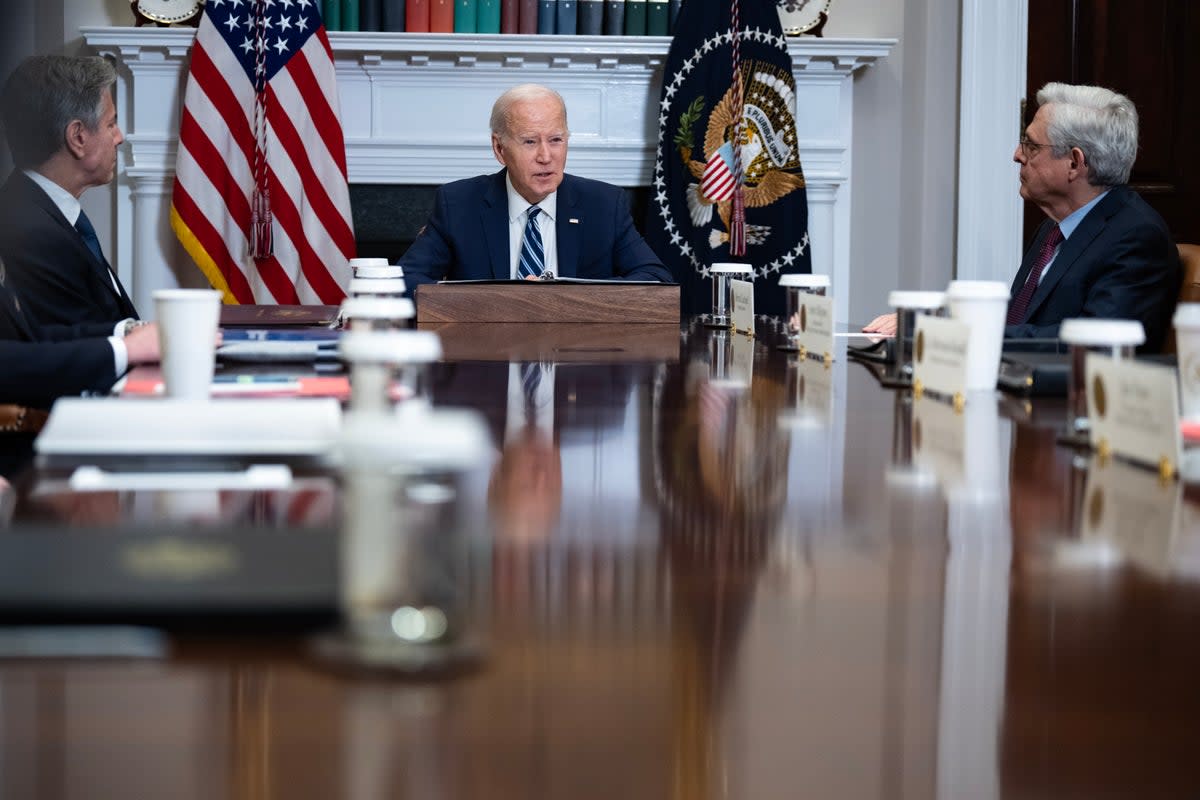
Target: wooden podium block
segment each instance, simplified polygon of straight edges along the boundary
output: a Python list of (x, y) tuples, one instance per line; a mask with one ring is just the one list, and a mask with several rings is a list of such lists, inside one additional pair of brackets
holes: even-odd
[(475, 323), (560, 323), (679, 324), (679, 285), (653, 284), (578, 284), (530, 281), (519, 283), (478, 284), (427, 284), (416, 287), (417, 324), (448, 322)]

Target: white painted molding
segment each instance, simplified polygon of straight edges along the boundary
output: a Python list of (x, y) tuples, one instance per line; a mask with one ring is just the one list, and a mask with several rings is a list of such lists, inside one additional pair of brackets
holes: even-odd
[(965, 0), (962, 4), (957, 243), (957, 278), (1011, 281), (1020, 263), (1023, 247), (1022, 223), (1023, 203), (1019, 196), (1018, 167), (1011, 161), (1023, 124), (1019, 113), (1026, 85), (1028, 0), (1000, 2), (993, 0)]
[[(570, 172), (624, 186), (646, 186), (650, 182), (657, 132), (655, 116), (663, 66), (670, 44), (669, 37), (625, 37), (408, 34), (332, 32), (350, 183), (433, 185), (498, 169), (489, 148), (488, 117), (493, 99), (516, 82), (539, 82), (556, 88), (568, 103), (571, 133)], [(130, 182), (168, 180), (173, 175), (181, 98), (193, 30), (105, 28), (82, 28), (87, 45), (119, 63), (118, 106), (129, 139), (119, 164), (117, 202), (117, 267), (123, 279), (133, 284), (135, 300), (192, 269), (158, 232), (166, 229), (170, 198), (139, 195), (136, 216), (120, 186)], [(831, 274), (838, 322), (848, 318), (853, 73), (888, 55), (895, 39), (798, 39), (788, 42), (797, 84), (799, 141), (809, 192), (814, 271)], [(142, 228), (157, 218), (161, 227)], [(150, 271), (145, 263), (168, 265)]]

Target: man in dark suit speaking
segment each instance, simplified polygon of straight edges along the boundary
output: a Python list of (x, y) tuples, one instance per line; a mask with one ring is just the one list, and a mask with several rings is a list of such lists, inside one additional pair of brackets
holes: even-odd
[(6, 82), (0, 101), (4, 130), (16, 166), (0, 192), (0, 252), (25, 303), (27, 314), (38, 324), (113, 323), (138, 316), (122, 284), (103, 253), (94, 227), (82, 209), (78, 198), (89, 188), (109, 183), (114, 178), (118, 147), (123, 140), (111, 91), (117, 77), (113, 66), (103, 59), (56, 56), (34, 56), (23, 60)]
[(452, 182), (438, 189), (431, 218), (400, 261), (409, 285), (464, 279), (536, 279), (548, 276), (600, 279), (671, 281), (670, 274), (633, 226), (623, 189), (564, 173), (569, 137), (565, 104), (556, 91), (529, 83), (506, 91), (494, 104), (490, 120), (493, 153), (504, 169), (494, 174)]
[[(1020, 166), (1020, 195), (1040, 208), (1049, 217), (1036, 232), (1012, 284), (1005, 338), (1056, 338), (1063, 319), (1085, 317), (1139, 320), (1146, 330), (1146, 350), (1160, 350), (1180, 288), (1181, 276), (1177, 249), (1162, 218), (1126, 185), (1137, 154), (1138, 116), (1129, 98), (1100, 87), (1049, 83), (1037, 93), (1039, 108), (1012, 156)], [(884, 315), (865, 327), (868, 331), (894, 332), (894, 315)]]

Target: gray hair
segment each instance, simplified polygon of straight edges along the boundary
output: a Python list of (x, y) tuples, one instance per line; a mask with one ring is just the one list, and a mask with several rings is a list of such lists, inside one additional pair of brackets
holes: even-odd
[(79, 119), (91, 132), (98, 129), (104, 96), (111, 91), (117, 76), (113, 65), (101, 57), (72, 57), (52, 55), (28, 57), (18, 65), (5, 83), (0, 99), (0, 118), (16, 167), (31, 168), (44, 163), (63, 146), (66, 129), (71, 122)]
[(1101, 87), (1055, 83), (1048, 83), (1038, 91), (1037, 100), (1039, 106), (1050, 106), (1047, 133), (1054, 157), (1062, 158), (1075, 146), (1084, 152), (1089, 168), (1089, 184), (1096, 186), (1108, 187), (1127, 183), (1137, 154), (1138, 130), (1138, 114), (1132, 101), (1125, 96)]
[(558, 92), (545, 86), (530, 83), (516, 86), (503, 93), (495, 102), (492, 109), (490, 119), (490, 128), (492, 133), (498, 135), (505, 135), (510, 133), (508, 124), (512, 108), (516, 103), (549, 99), (553, 99), (559, 105), (565, 126), (567, 121), (567, 112), (565, 102)]

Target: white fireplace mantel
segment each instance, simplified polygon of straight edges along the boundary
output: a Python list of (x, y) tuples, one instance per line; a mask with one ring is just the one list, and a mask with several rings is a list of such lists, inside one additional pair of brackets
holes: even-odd
[[(656, 113), (662, 70), (670, 42), (668, 37), (539, 36), (358, 33), (330, 33), (335, 58), (350, 183), (436, 184), (497, 169), (488, 144), (488, 117), (493, 99), (513, 84), (531, 82), (554, 86), (567, 101), (571, 133), (570, 172), (625, 186), (648, 186), (656, 144)], [(193, 30), (90, 27), (80, 31), (91, 48), (119, 63), (118, 105), (128, 142), (121, 151), (116, 192), (116, 266), (140, 307), (151, 308), (152, 290), (196, 281), (197, 272), (170, 233), (168, 217), (180, 111)], [(830, 39), (798, 38), (789, 43), (797, 85), (798, 133), (807, 184), (814, 271), (831, 275), (837, 320), (848, 319), (853, 72), (888, 55), (896, 39)]]

